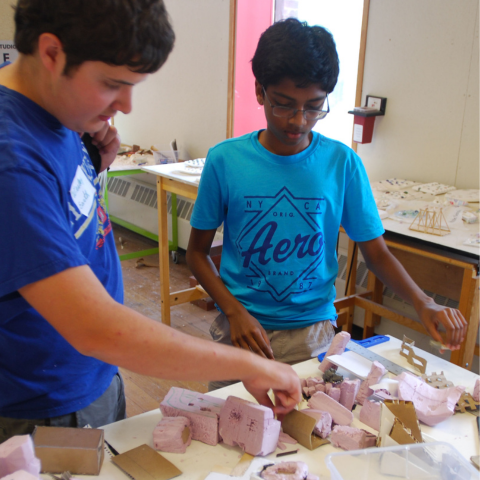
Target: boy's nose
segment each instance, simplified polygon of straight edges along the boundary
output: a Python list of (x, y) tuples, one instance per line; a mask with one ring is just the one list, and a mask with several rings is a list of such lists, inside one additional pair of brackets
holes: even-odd
[(304, 112), (302, 110), (298, 110), (294, 116), (289, 119), (289, 122), (296, 125), (303, 125), (307, 123), (307, 122), (304, 116)]

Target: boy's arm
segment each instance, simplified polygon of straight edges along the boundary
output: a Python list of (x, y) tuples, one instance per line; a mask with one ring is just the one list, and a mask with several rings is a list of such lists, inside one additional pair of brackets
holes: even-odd
[(230, 324), (232, 344), (237, 347), (247, 350), (251, 350), (261, 356), (273, 359), (273, 353), (266, 332), (260, 324), (230, 292), (226, 287), (209, 255), (210, 250), (216, 230), (200, 230), (192, 227), (187, 253), (187, 262), (193, 274), (226, 315)]
[(368, 267), (382, 282), (415, 308), (420, 320), (430, 335), (436, 340), (443, 343), (438, 328), (442, 324), (447, 334), (445, 345), (452, 350), (457, 350), (465, 337), (468, 324), (459, 310), (438, 305), (418, 287), (400, 263), (389, 251), (382, 236), (373, 240), (358, 243), (360, 249)]
[(68, 342), (82, 354), (146, 375), (167, 379), (190, 380), (213, 380), (242, 379), (247, 390), (263, 405), (273, 406), (266, 393), (272, 388), (276, 396), (282, 402), (274, 410), (279, 413), (284, 413), (292, 409), (301, 399), (299, 379), (291, 367), (262, 358), (249, 352), (189, 336), (148, 318), (113, 300), (87, 265), (71, 268), (21, 288), (20, 293)]

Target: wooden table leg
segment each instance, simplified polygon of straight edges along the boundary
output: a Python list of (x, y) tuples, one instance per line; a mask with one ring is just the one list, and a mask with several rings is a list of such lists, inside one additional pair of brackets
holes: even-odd
[[(349, 296), (355, 294), (356, 290), (357, 263), (358, 253), (358, 247), (355, 242), (350, 239), (348, 241), (348, 249), (346, 271), (347, 273), (346, 278), (346, 282), (348, 282), (348, 286), (346, 286), (345, 296)], [(352, 332), (354, 313), (355, 308), (355, 306), (348, 307), (347, 314), (347, 319), (345, 323), (342, 328), (343, 331)]]
[(168, 219), (167, 192), (162, 187), (162, 177), (157, 178), (157, 193), (159, 241), (159, 258), (160, 280), (161, 309), (162, 323), (170, 326), (171, 322), (170, 317), (170, 295), (169, 272), (169, 251), (168, 228)]
[[(381, 304), (383, 303), (383, 283), (370, 271), (368, 271), (368, 277), (367, 290), (373, 292), (372, 297), (372, 301)], [(381, 322), (381, 318), (378, 314), (374, 314), (371, 310), (365, 310), (363, 337), (364, 339), (373, 336), (375, 332), (373, 328)]]
[(479, 324), (478, 299), (479, 277), (475, 275), (475, 271), (470, 269), (465, 269), (463, 277), (460, 300), (458, 308), (465, 318), (468, 324), (466, 337), (459, 350), (452, 352), (450, 362), (467, 369), (471, 369), (472, 365)]

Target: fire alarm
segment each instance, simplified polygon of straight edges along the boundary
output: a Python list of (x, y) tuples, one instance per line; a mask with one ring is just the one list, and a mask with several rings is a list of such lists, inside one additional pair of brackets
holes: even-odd
[(366, 95), (366, 105), (363, 107), (355, 107), (354, 110), (347, 112), (354, 115), (354, 124), (353, 141), (357, 143), (371, 143), (372, 139), (375, 119), (376, 116), (381, 116), (385, 115), (386, 103), (387, 99), (383, 97), (378, 97), (370, 95)]

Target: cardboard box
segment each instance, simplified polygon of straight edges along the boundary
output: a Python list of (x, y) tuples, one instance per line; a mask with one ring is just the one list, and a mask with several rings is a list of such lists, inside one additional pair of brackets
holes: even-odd
[(91, 475), (98, 475), (103, 464), (104, 452), (104, 431), (100, 429), (53, 427), (37, 426), (33, 433), (33, 438), (36, 457), (40, 459), (41, 463), (41, 473), (61, 473), (68, 470), (71, 474)]

